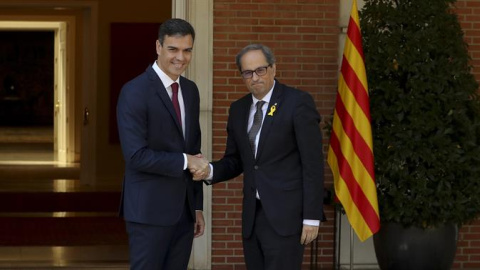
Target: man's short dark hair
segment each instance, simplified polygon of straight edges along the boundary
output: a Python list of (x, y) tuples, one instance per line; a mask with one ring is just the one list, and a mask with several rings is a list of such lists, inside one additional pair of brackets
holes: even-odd
[(190, 23), (182, 19), (174, 18), (172, 18), (162, 23), (159, 28), (158, 35), (158, 39), (161, 45), (163, 46), (163, 44), (165, 36), (184, 36), (191, 35), (194, 42), (195, 38), (195, 33), (194, 29)]
[(274, 55), (270, 48), (265, 45), (261, 44), (250, 44), (245, 47), (237, 54), (236, 59), (236, 64), (240, 72), (242, 72), (241, 62), (240, 62), (243, 55), (248, 52), (254, 50), (261, 50), (264, 55), (269, 66), (274, 65), (276, 60)]

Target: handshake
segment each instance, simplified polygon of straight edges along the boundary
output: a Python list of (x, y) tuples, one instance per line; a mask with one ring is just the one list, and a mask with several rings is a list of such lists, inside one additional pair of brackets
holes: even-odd
[(187, 163), (188, 161), (187, 167), (193, 176), (193, 180), (198, 181), (200, 181), (206, 179), (210, 174), (210, 167), (209, 162), (208, 160), (204, 158), (202, 154), (192, 155), (188, 155), (187, 153)]

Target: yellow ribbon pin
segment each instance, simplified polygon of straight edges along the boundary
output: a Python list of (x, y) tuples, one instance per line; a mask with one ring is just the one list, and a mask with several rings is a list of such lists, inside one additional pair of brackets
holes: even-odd
[(268, 114), (269, 116), (273, 116), (274, 112), (276, 111), (276, 107), (277, 103), (276, 103), (270, 107), (270, 112)]

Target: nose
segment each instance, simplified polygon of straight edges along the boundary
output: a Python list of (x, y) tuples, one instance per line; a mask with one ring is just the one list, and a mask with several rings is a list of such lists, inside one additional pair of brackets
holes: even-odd
[(183, 61), (186, 59), (186, 52), (185, 52), (181, 50), (177, 53), (176, 57), (178, 60)]
[(256, 72), (253, 72), (252, 75), (252, 79), (253, 81), (257, 81), (260, 77), (261, 76), (258, 76)]

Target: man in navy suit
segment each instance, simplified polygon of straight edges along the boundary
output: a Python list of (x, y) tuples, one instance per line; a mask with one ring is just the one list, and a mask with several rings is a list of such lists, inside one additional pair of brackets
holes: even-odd
[(232, 103), (230, 108), (227, 129), (228, 134), (226, 150), (223, 159), (212, 163), (211, 169), (195, 172), (194, 180), (207, 179), (207, 184), (212, 184), (235, 178), (243, 172), (243, 199), (242, 230), (244, 254), (247, 268), (253, 270), (290, 270), (301, 269), (304, 247), (317, 237), (320, 222), (323, 218), (323, 168), (322, 137), (319, 125), (320, 118), (311, 95), (283, 84), (275, 79), (276, 71), (275, 57), (269, 48), (260, 44), (251, 44), (241, 50), (235, 59), (244, 82), (251, 93)]
[(171, 19), (161, 24), (156, 44), (157, 60), (140, 75), (124, 85), (119, 96), (117, 108), (118, 126), (122, 150), (125, 162), (125, 169), (120, 214), (124, 217), (129, 238), (130, 259), (131, 269), (172, 270), (187, 269), (192, 246), (193, 238), (203, 235), (205, 224), (202, 211), (203, 207), (203, 193), (201, 183), (192, 181), (192, 171), (208, 168), (208, 162), (200, 157), (201, 138), (199, 120), (199, 93), (195, 83), (181, 76), (187, 67), (191, 59), (195, 33), (193, 27), (186, 21), (179, 19)]

